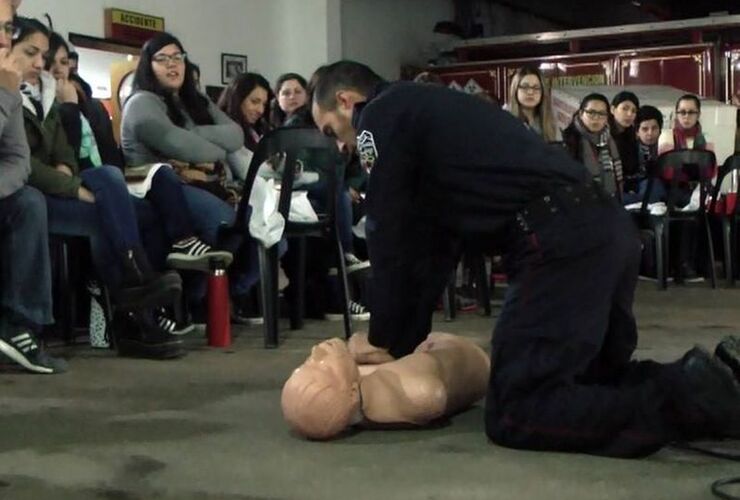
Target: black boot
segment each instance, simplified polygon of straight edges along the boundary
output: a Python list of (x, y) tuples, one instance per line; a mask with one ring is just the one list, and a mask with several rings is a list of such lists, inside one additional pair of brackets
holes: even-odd
[(181, 278), (176, 272), (172, 271), (160, 274), (153, 271), (144, 250), (140, 248), (134, 248), (127, 251), (122, 257), (122, 267), (123, 275), (120, 286), (112, 295), (117, 308), (129, 310), (172, 304), (179, 298), (182, 288)]
[(689, 439), (706, 438), (740, 438), (740, 386), (727, 366), (709, 354), (706, 350), (696, 347), (685, 354), (680, 363), (682, 376), (675, 389), (675, 409), (679, 415), (685, 436)]
[(718, 344), (715, 350), (715, 355), (732, 370), (739, 384), (740, 382), (740, 338), (733, 336), (727, 336)]
[(140, 310), (138, 311), (116, 311), (112, 326), (113, 336), (117, 351), (120, 356), (156, 359), (170, 359), (182, 357), (187, 353), (183, 347), (182, 340), (168, 331), (159, 324), (153, 310)]

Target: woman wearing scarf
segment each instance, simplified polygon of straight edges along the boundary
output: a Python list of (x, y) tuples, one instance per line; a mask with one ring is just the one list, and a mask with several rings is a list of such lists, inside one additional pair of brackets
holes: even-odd
[(611, 115), (609, 119), (609, 126), (611, 134), (617, 146), (622, 164), (624, 176), (624, 191), (635, 191), (637, 187), (636, 177), (638, 173), (638, 147), (635, 126), (635, 119), (640, 108), (639, 98), (634, 93), (627, 91), (621, 91), (613, 97), (611, 104)]
[(623, 178), (622, 165), (617, 146), (610, 133), (608, 124), (609, 112), (609, 102), (603, 94), (593, 93), (586, 96), (582, 101), (579, 109), (574, 116), (573, 121), (563, 132), (563, 139), (571, 155), (586, 166), (591, 173), (595, 182), (601, 185), (608, 194), (621, 200)]
[[(673, 125), (673, 133), (664, 133), (659, 140), (658, 150), (660, 154), (676, 149), (688, 149), (707, 150), (711, 148), (703, 132), (699, 121), (701, 110), (700, 99), (694, 94), (685, 94), (677, 100), (675, 108), (675, 117)], [(696, 226), (687, 222), (676, 225), (677, 230), (672, 231), (672, 254), (677, 256), (677, 262), (671, 263), (679, 281), (693, 282), (703, 280), (696, 272), (695, 264), (698, 240)], [(679, 177), (679, 190), (675, 204), (679, 207), (684, 207), (691, 202), (693, 190), (686, 180)]]

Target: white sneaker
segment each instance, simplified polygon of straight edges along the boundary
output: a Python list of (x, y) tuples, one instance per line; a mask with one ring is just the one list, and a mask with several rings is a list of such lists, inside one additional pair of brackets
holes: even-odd
[(352, 253), (348, 252), (344, 254), (347, 274), (353, 273), (353, 272), (368, 268), (370, 267), (370, 262), (361, 260)]

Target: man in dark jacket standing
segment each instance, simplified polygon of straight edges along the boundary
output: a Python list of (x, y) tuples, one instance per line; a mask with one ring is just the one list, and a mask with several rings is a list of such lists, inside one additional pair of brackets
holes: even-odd
[(365, 65), (344, 60), (321, 69), (314, 89), (312, 111), (317, 125), (326, 134), (356, 146), (364, 167), (369, 170), (367, 234), (372, 267), (370, 344), (396, 358), (408, 354), (430, 333), (432, 312), (462, 247), (471, 243), (505, 252), (510, 287), (494, 332), (491, 376), (486, 406), (486, 430), (491, 440), (506, 446), (531, 449), (574, 451), (624, 457), (648, 455), (674, 439), (713, 436), (740, 435), (740, 389), (727, 365), (696, 347), (674, 364), (631, 361), (638, 337), (631, 308), (639, 263), (640, 244), (634, 227), (625, 211), (590, 181), (588, 171), (560, 150), (545, 144), (511, 115), (470, 96), (441, 87), (402, 82), (387, 84)]
[(11, 0), (0, 0), (0, 297), (2, 309), (0, 320), (0, 352), (29, 371), (37, 373), (58, 373), (66, 370), (66, 362), (53, 358), (44, 352), (36, 336), (42, 325), (52, 323), (51, 275), (48, 248), (47, 209), (43, 195), (35, 189), (26, 185), (30, 170), (30, 154), (24, 128), (20, 90), (21, 75), (8, 51), (14, 31)]

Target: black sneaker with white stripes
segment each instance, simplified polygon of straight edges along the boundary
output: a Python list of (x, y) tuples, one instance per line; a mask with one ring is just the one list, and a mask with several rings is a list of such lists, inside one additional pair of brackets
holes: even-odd
[(170, 252), (167, 257), (167, 264), (171, 267), (176, 269), (185, 270), (210, 271), (210, 260), (217, 260), (221, 261), (223, 266), (229, 266), (233, 259), (232, 252), (214, 250), (207, 244), (195, 236), (178, 242), (173, 245)]
[(160, 329), (172, 335), (186, 335), (193, 331), (195, 325), (190, 321), (183, 321), (179, 323), (170, 318), (165, 308), (160, 308), (155, 314), (155, 318)]
[(66, 361), (51, 356), (44, 351), (32, 332), (30, 330), (14, 326), (3, 321), (0, 334), (0, 351), (8, 358), (21, 366), (27, 370), (35, 373), (46, 374), (61, 373), (67, 371), (68, 367)]
[[(357, 321), (369, 321), (370, 317), (370, 313), (366, 307), (357, 302), (350, 300), (348, 306), (351, 319)], [(325, 320), (332, 321), (339, 321), (343, 319), (343, 314), (338, 307), (339, 311), (331, 311), (324, 314)]]

